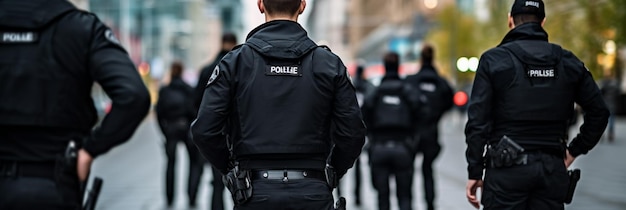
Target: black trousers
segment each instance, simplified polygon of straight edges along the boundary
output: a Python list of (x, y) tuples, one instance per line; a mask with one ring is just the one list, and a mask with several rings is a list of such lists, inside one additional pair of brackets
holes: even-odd
[(222, 180), (222, 175), (220, 171), (212, 167), (211, 166), (213, 179), (211, 182), (212, 187), (213, 191), (212, 190), (211, 206), (211, 210), (223, 210), (224, 208), (224, 200), (223, 195), (225, 188), (225, 187)]
[[(80, 204), (81, 198), (79, 182), (74, 170), (68, 171), (54, 170), (58, 172), (53, 177), (47, 178), (31, 177), (9, 176), (0, 175), (0, 209), (5, 210), (39, 210), (43, 209), (48, 210), (80, 210)], [(75, 174), (70, 174), (72, 172)]]
[(484, 189), (481, 202), (486, 210), (563, 210), (566, 193), (568, 186), (568, 177), (563, 158), (553, 155), (541, 153), (530, 153), (529, 156), (528, 164), (502, 168), (487, 168), (484, 180)]
[(435, 191), (433, 163), (439, 155), (441, 150), (441, 146), (438, 141), (438, 134), (436, 130), (429, 132), (424, 132), (420, 137), (419, 151), (423, 154), (422, 170), (425, 200), (427, 205), (428, 210), (434, 210)]
[(326, 182), (318, 179), (306, 178), (308, 179), (292, 179), (287, 182), (280, 180), (255, 180), (252, 185), (253, 189), (252, 196), (249, 201), (243, 204), (235, 206), (235, 210), (333, 210), (333, 198), (331, 189)]
[(374, 142), (371, 146), (369, 153), (369, 159), (371, 167), (371, 175), (374, 188), (378, 191), (378, 204), (379, 210), (390, 210), (390, 192), (389, 181), (392, 175), (395, 176), (396, 186), (396, 193), (400, 210), (412, 210), (412, 191), (414, 168), (413, 169), (414, 155), (400, 142), (387, 141), (389, 142)]
[(203, 172), (204, 162), (198, 150), (192, 141), (189, 134), (189, 126), (169, 126), (163, 131), (166, 138), (165, 147), (165, 151), (167, 156), (166, 179), (166, 197), (167, 205), (171, 206), (173, 202), (174, 196), (175, 169), (176, 155), (176, 150), (178, 142), (184, 142), (188, 152), (189, 158), (189, 174), (187, 192), (190, 206), (196, 206), (196, 198), (200, 180)]

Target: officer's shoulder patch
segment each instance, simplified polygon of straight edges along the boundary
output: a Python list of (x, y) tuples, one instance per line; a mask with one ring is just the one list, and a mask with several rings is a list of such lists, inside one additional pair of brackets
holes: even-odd
[(121, 45), (120, 41), (116, 38), (114, 33), (113, 33), (111, 29), (107, 29), (104, 33), (105, 33), (104, 35), (107, 40), (112, 43), (117, 45)]
[(345, 70), (346, 74), (345, 72), (345, 77), (346, 75), (347, 79), (352, 87), (352, 88), (356, 89), (355, 85), (354, 84), (353, 80), (348, 70)]
[(205, 87), (207, 87), (212, 84), (216, 81), (220, 74), (220, 69), (218, 64), (214, 69)]

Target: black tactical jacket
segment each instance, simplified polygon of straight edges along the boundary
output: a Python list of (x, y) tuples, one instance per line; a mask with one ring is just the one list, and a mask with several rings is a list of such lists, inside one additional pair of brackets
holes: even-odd
[[(69, 2), (62, 0), (6, 0), (0, 2), (0, 55), (0, 160), (35, 161), (53, 161), (56, 156), (63, 153), (68, 142), (73, 139), (95, 157), (128, 140), (149, 109), (149, 94), (127, 53), (120, 45), (110, 29), (106, 26), (94, 15), (77, 9)], [(91, 94), (91, 89), (94, 81), (99, 83), (112, 100), (112, 108), (99, 127), (93, 130), (97, 117)], [(82, 144), (82, 139), (88, 139)]]
[(243, 162), (250, 160), (275, 160), (280, 168), (313, 168), (322, 169), (333, 144), (331, 163), (341, 174), (345, 173), (359, 155), (364, 141), (365, 129), (353, 87), (344, 65), (338, 57), (326, 49), (319, 47), (307, 37), (306, 31), (296, 22), (279, 20), (265, 23), (252, 31), (249, 35), (245, 44), (233, 50), (224, 57), (210, 78), (204, 94), (197, 119), (192, 126), (193, 138), (203, 155), (220, 171), (224, 172), (228, 169), (229, 153), (225, 137), (222, 133), (224, 128), (233, 147), (234, 158)]
[[(591, 75), (582, 62), (572, 53), (548, 42), (548, 36), (539, 23), (528, 23), (517, 26), (507, 34), (499, 46), (489, 50), (481, 56), (469, 104), (468, 119), (465, 131), (467, 146), (466, 155), (470, 179), (481, 179), (484, 162), (483, 159), (484, 145), (498, 141), (505, 134), (528, 149), (552, 149), (560, 147), (566, 134), (568, 117), (561, 113), (571, 113), (574, 101), (585, 110), (584, 121), (579, 133), (570, 143), (568, 149), (573, 156), (585, 154), (596, 145), (606, 126), (609, 113), (598, 88)], [(538, 75), (531, 72), (521, 73), (525, 64), (521, 64), (511, 52), (519, 54), (526, 63), (553, 65), (557, 75), (543, 73)], [(516, 43), (522, 51), (508, 51), (505, 47)], [(521, 89), (529, 84), (536, 85), (534, 89)], [(535, 100), (544, 96), (550, 95), (547, 100)], [(516, 102), (525, 100), (521, 95), (525, 95), (526, 103)], [(551, 81), (542, 85), (542, 81)], [(547, 78), (537, 79), (538, 76)], [(531, 77), (536, 79), (529, 82)], [(539, 69), (543, 67), (529, 67)], [(548, 113), (540, 115), (536, 113)]]

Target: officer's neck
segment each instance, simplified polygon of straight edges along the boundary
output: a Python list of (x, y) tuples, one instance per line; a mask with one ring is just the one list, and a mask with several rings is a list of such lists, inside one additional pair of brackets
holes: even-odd
[(265, 15), (265, 21), (268, 22), (278, 20), (286, 20), (290, 21), (297, 22), (299, 15), (300, 14), (296, 14), (292, 16), (286, 15), (269, 15), (268, 13), (264, 13)]

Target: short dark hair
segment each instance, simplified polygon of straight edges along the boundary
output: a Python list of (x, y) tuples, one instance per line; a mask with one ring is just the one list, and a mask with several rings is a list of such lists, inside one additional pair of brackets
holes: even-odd
[(400, 61), (399, 54), (394, 52), (389, 52), (384, 55), (383, 60), (384, 65), (386, 73), (398, 73), (399, 65)]
[(512, 16), (513, 20), (513, 22), (516, 26), (521, 24), (533, 22), (534, 23), (541, 23), (543, 20), (543, 18), (533, 14), (517, 14)]
[(267, 12), (270, 14), (278, 14), (289, 15), (293, 15), (297, 13), (301, 3), (301, 0), (263, 0), (263, 3)]
[(434, 55), (434, 49), (431, 45), (427, 44), (425, 44), (422, 49), (421, 52), (420, 58), (422, 62), (422, 64), (431, 64), (433, 63)]
[(237, 42), (237, 38), (236, 35), (232, 34), (234, 33), (227, 32), (222, 35), (222, 43), (228, 43), (235, 44), (236, 46)]
[(182, 62), (178, 61), (175, 61), (171, 64), (170, 69), (170, 76), (173, 78), (177, 77), (181, 77), (184, 69)]

